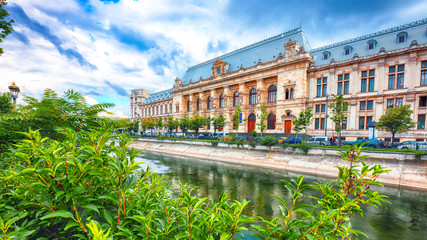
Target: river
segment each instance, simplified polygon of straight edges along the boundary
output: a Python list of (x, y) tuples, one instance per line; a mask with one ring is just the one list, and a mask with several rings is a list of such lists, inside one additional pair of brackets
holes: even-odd
[[(201, 197), (209, 195), (216, 199), (222, 192), (227, 191), (232, 199), (240, 200), (245, 199), (251, 201), (244, 214), (251, 216), (257, 215), (266, 218), (279, 217), (279, 202), (272, 195), (280, 196), (285, 199), (290, 198), (280, 179), (288, 180), (296, 177), (300, 174), (292, 173), (286, 173), (275, 171), (228, 164), (211, 161), (177, 157), (147, 153), (142, 153), (138, 161), (144, 162), (143, 167), (150, 166), (151, 170), (158, 173), (167, 175), (175, 195), (179, 190), (178, 182), (198, 187), (196, 193)], [(423, 192), (387, 187), (374, 189), (387, 196), (391, 204), (385, 204), (376, 208), (369, 206), (364, 208), (364, 218), (358, 215), (352, 218), (352, 226), (368, 235), (371, 240), (390, 240), (394, 239), (421, 240), (427, 240), (427, 192)], [(308, 175), (304, 175), (304, 183), (324, 182), (328, 179)], [(362, 235), (359, 239), (366, 239)], [(244, 239), (256, 239), (250, 237)]]

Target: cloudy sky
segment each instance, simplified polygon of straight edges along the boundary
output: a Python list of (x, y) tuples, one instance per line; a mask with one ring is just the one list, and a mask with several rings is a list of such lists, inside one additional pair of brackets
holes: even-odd
[(68, 89), (73, 89), (83, 94), (89, 103), (104, 102), (115, 103), (114, 113), (120, 116), (129, 116), (129, 94), (133, 88), (142, 88), (152, 91), (159, 91), (172, 87), (175, 77), (182, 77), (188, 67), (222, 54), (295, 28), (301, 24), (313, 48), (414, 21), (427, 17), (427, 0), (361, 0), (357, 1), (339, 0), (162, 0), (8, 0), (7, 9), (14, 20), (14, 32), (6, 38), (1, 45), (5, 52), (0, 58), (0, 92), (8, 91), (7, 86), (14, 82), (21, 88), (21, 94), (40, 97), (46, 87), (61, 93)]

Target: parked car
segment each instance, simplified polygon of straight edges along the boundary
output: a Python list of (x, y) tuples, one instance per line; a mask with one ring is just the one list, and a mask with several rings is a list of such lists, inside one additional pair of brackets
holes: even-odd
[(200, 134), (198, 137), (197, 135), (197, 139), (213, 139), (213, 136), (211, 134), (205, 133)]
[(284, 142), (287, 138), (285, 137), (279, 137), (278, 139), (277, 137), (276, 144), (280, 144)]
[(403, 142), (398, 145), (397, 146), (396, 148), (400, 150), (418, 150), (427, 151), (427, 142), (421, 142), (409, 141), (405, 141), (407, 142)]
[(261, 141), (261, 137), (256, 137), (251, 139), (253, 140), (251, 141), (260, 142)]
[(284, 141), (283, 142), (283, 143), (296, 144), (301, 144), (302, 142), (302, 138), (300, 137), (294, 137), (287, 139)]
[(307, 145), (315, 145), (326, 146), (330, 145), (330, 141), (331, 142), (329, 137), (314, 137), (306, 141)]
[(356, 144), (361, 145), (359, 144), (365, 143), (364, 145), (365, 147), (376, 148), (384, 148), (386, 147), (386, 143), (385, 142), (381, 140), (367, 139), (358, 139), (358, 140), (351, 142), (346, 142), (345, 145), (352, 145)]

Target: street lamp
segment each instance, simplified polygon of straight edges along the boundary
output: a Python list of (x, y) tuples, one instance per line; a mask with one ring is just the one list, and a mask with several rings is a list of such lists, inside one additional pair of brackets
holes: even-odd
[(16, 106), (16, 100), (18, 97), (20, 90), (20, 89), (15, 83), (14, 81), (13, 84), (8, 87), (10, 91), (11, 97), (12, 95), (14, 107)]
[(327, 126), (328, 110), (328, 98), (329, 96), (334, 97), (334, 94), (326, 94), (326, 102), (325, 113), (326, 113), (325, 120), (325, 137), (327, 137)]

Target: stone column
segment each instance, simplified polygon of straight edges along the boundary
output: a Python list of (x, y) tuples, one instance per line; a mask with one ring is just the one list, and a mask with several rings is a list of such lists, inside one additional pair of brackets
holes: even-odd
[(264, 100), (266, 100), (266, 94), (265, 94), (268, 90), (269, 89), (265, 89), (265, 84), (263, 79), (259, 79), (258, 81), (257, 79), (257, 88), (256, 86), (257, 92), (257, 104), (260, 104), (268, 102)]
[(416, 78), (417, 74), (417, 52), (410, 52), (409, 61), (406, 68), (405, 66), (405, 72), (404, 87), (406, 87), (410, 90), (414, 90), (414, 87), (420, 85), (420, 79), (418, 79)]
[[(376, 84), (375, 88), (378, 90), (378, 93), (383, 93), (385, 89), (387, 89), (388, 80), (386, 71), (386, 67), (385, 58), (381, 58), (378, 62), (378, 68), (375, 75)], [(369, 76), (369, 73), (368, 74)]]

